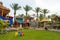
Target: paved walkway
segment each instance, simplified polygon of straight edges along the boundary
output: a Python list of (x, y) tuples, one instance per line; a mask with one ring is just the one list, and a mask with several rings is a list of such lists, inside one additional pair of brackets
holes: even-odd
[[(60, 32), (60, 30), (54, 29), (48, 29), (49, 31), (53, 31)], [(36, 28), (36, 30), (46, 30), (43, 28)]]
[(60, 32), (60, 30), (54, 29), (50, 29), (48, 30), (53, 31)]

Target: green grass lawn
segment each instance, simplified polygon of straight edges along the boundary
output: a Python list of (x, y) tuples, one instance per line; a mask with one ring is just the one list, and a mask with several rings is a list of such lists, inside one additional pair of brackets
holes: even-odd
[(16, 36), (15, 38), (15, 33), (16, 31), (9, 32), (4, 34), (0, 34), (0, 40), (60, 40), (60, 32), (54, 32), (50, 31), (38, 30), (34, 30), (27, 29), (23, 30), (19, 30), (19, 31), (23, 31), (24, 32), (24, 36)]

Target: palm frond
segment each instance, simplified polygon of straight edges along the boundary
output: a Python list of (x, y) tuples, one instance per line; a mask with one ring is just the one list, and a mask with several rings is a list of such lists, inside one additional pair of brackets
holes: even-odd
[(37, 13), (40, 12), (41, 9), (38, 7), (36, 7), (35, 10), (32, 10)]
[(25, 11), (28, 11), (32, 9), (33, 8), (27, 5), (24, 7), (23, 7)]
[(50, 10), (46, 9), (41, 10), (44, 12), (42, 13), (46, 13), (45, 14), (49, 12), (49, 11)]
[(22, 7), (17, 5), (19, 4), (15, 3), (11, 5), (10, 5), (12, 9), (17, 10), (21, 8)]

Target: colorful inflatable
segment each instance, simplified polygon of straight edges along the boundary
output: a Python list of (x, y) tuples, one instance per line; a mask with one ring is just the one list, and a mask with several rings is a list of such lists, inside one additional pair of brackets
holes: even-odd
[(24, 32), (15, 32), (15, 36), (24, 36)]

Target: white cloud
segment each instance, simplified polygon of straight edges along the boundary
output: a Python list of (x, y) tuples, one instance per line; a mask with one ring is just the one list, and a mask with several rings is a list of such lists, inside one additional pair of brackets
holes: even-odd
[(46, 8), (50, 10), (52, 12), (59, 12), (58, 15), (60, 12), (60, 7), (59, 3), (60, 5), (60, 0), (35, 0), (37, 5), (38, 6), (42, 8)]
[(56, 1), (56, 0), (51, 1), (53, 0), (35, 0), (37, 5), (38, 6), (43, 8), (54, 9), (52, 10), (56, 9), (60, 9), (60, 5), (58, 4), (60, 4), (59, 0)]

